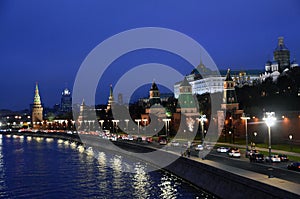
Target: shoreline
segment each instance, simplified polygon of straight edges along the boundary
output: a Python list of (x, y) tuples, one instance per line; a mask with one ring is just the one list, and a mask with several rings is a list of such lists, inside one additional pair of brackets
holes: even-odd
[[(132, 158), (138, 159), (145, 162), (149, 163), (159, 169), (161, 169), (173, 174), (196, 187), (218, 197), (225, 198), (238, 198), (243, 197), (252, 198), (251, 194), (256, 197), (271, 198), (275, 197), (284, 198), (298, 198), (300, 194), (299, 184), (293, 183), (275, 178), (269, 179), (260, 174), (240, 169), (222, 165), (208, 160), (203, 161), (195, 158), (180, 157), (177, 153), (176, 156), (179, 156), (177, 160), (171, 164), (163, 168), (162, 168), (153, 160), (142, 157), (140, 158), (135, 155)], [(130, 156), (131, 151), (135, 153), (145, 153), (157, 150), (153, 147), (141, 145), (134, 143), (118, 141), (113, 144), (107, 145), (106, 144), (111, 141), (102, 139), (96, 136), (61, 133), (15, 132), (0, 132), (3, 135), (19, 135), (42, 137), (48, 137), (74, 141), (81, 144), (90, 146), (101, 149), (105, 149), (112, 152)], [(162, 150), (164, 157), (170, 157), (176, 155)], [(118, 147), (126, 149), (128, 154), (118, 151)], [(86, 142), (82, 142), (83, 138)]]

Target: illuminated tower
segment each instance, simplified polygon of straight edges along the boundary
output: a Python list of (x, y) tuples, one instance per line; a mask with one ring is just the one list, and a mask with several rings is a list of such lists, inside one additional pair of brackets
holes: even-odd
[(160, 92), (155, 82), (153, 82), (151, 88), (149, 92), (149, 100), (150, 106), (155, 105), (160, 105), (161, 103), (160, 96)]
[(110, 93), (107, 106), (107, 111), (111, 110), (112, 106), (114, 102), (113, 89), (111, 84), (110, 87)]
[(224, 83), (223, 102), (222, 100), (221, 109), (230, 110), (238, 110), (239, 108), (239, 104), (237, 101), (237, 99), (235, 89), (235, 83), (232, 78), (230, 74), (230, 69), (228, 69)]
[(178, 103), (177, 112), (180, 112), (190, 117), (199, 115), (198, 110), (198, 108), (197, 99), (193, 96), (192, 91), (192, 87), (185, 77), (184, 78), (184, 79), (180, 85), (179, 88), (179, 92)]
[(72, 111), (72, 100), (71, 93), (68, 88), (65, 88), (63, 92), (62, 91), (61, 103), (61, 107), (60, 107), (62, 112), (68, 112)]
[(284, 39), (283, 37), (279, 37), (278, 40), (278, 44), (276, 48), (273, 53), (274, 56), (274, 60), (278, 63), (279, 67), (279, 72), (281, 72), (285, 70), (285, 69), (290, 67), (290, 52), (287, 47), (286, 47), (284, 43)]
[(33, 125), (37, 124), (37, 122), (42, 122), (43, 120), (43, 108), (41, 102), (41, 100), (39, 94), (38, 84), (36, 83), (35, 91), (34, 102), (32, 108), (32, 121)]

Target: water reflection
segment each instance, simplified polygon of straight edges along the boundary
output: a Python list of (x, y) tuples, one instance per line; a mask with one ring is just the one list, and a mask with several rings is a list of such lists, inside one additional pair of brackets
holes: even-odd
[(164, 174), (161, 179), (161, 183), (158, 186), (160, 187), (161, 195), (160, 193), (160, 198), (168, 199), (172, 198), (176, 198), (177, 194), (177, 192), (176, 183), (172, 184), (172, 181), (174, 181), (174, 179), (170, 178), (171, 177), (166, 174)]
[(32, 137), (31, 136), (27, 136), (26, 139), (27, 141), (31, 141), (32, 139)]
[(5, 170), (3, 158), (3, 154), (2, 150), (3, 144), (2, 136), (1, 134), (0, 141), (0, 196), (1, 198), (8, 197), (5, 191), (7, 188), (6, 184), (4, 178), (5, 180)]
[(123, 174), (122, 169), (122, 157), (117, 155), (115, 155), (110, 161), (113, 171), (113, 188), (116, 189), (121, 189), (123, 187), (123, 183), (122, 174)]
[(135, 190), (134, 195), (134, 197), (139, 198), (148, 198), (149, 196), (150, 183), (150, 179), (148, 173), (146, 173), (146, 166), (139, 163), (137, 164), (136, 164), (134, 169), (135, 171), (135, 173), (133, 177), (133, 185), (132, 185)]

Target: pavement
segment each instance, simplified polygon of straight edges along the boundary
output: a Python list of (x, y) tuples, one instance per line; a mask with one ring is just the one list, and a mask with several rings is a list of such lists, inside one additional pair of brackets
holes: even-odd
[(194, 157), (190, 157), (192, 160), (201, 162), (201, 163), (205, 164), (224, 170), (235, 174), (247, 178), (276, 187), (298, 195), (300, 196), (300, 185), (297, 183), (292, 182), (285, 180), (277, 178), (270, 178), (266, 175), (250, 171), (231, 166), (208, 160), (203, 160), (199, 158)]

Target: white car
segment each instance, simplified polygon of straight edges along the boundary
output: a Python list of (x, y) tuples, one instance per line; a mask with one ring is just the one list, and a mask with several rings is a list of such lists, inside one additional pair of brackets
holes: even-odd
[(171, 146), (180, 146), (179, 142), (175, 141), (172, 141), (171, 144)]
[(241, 154), (238, 148), (232, 148), (228, 150), (228, 156), (238, 158), (242, 157), (241, 156)]
[[(277, 155), (271, 155), (271, 162), (281, 162), (281, 160), (279, 156)], [(265, 157), (266, 162), (270, 162), (270, 157), (268, 156)]]
[(196, 151), (201, 151), (205, 148), (201, 145), (197, 145), (195, 148)]
[(222, 153), (227, 153), (228, 149), (229, 148), (223, 147), (218, 147), (217, 150), (217, 152)]

